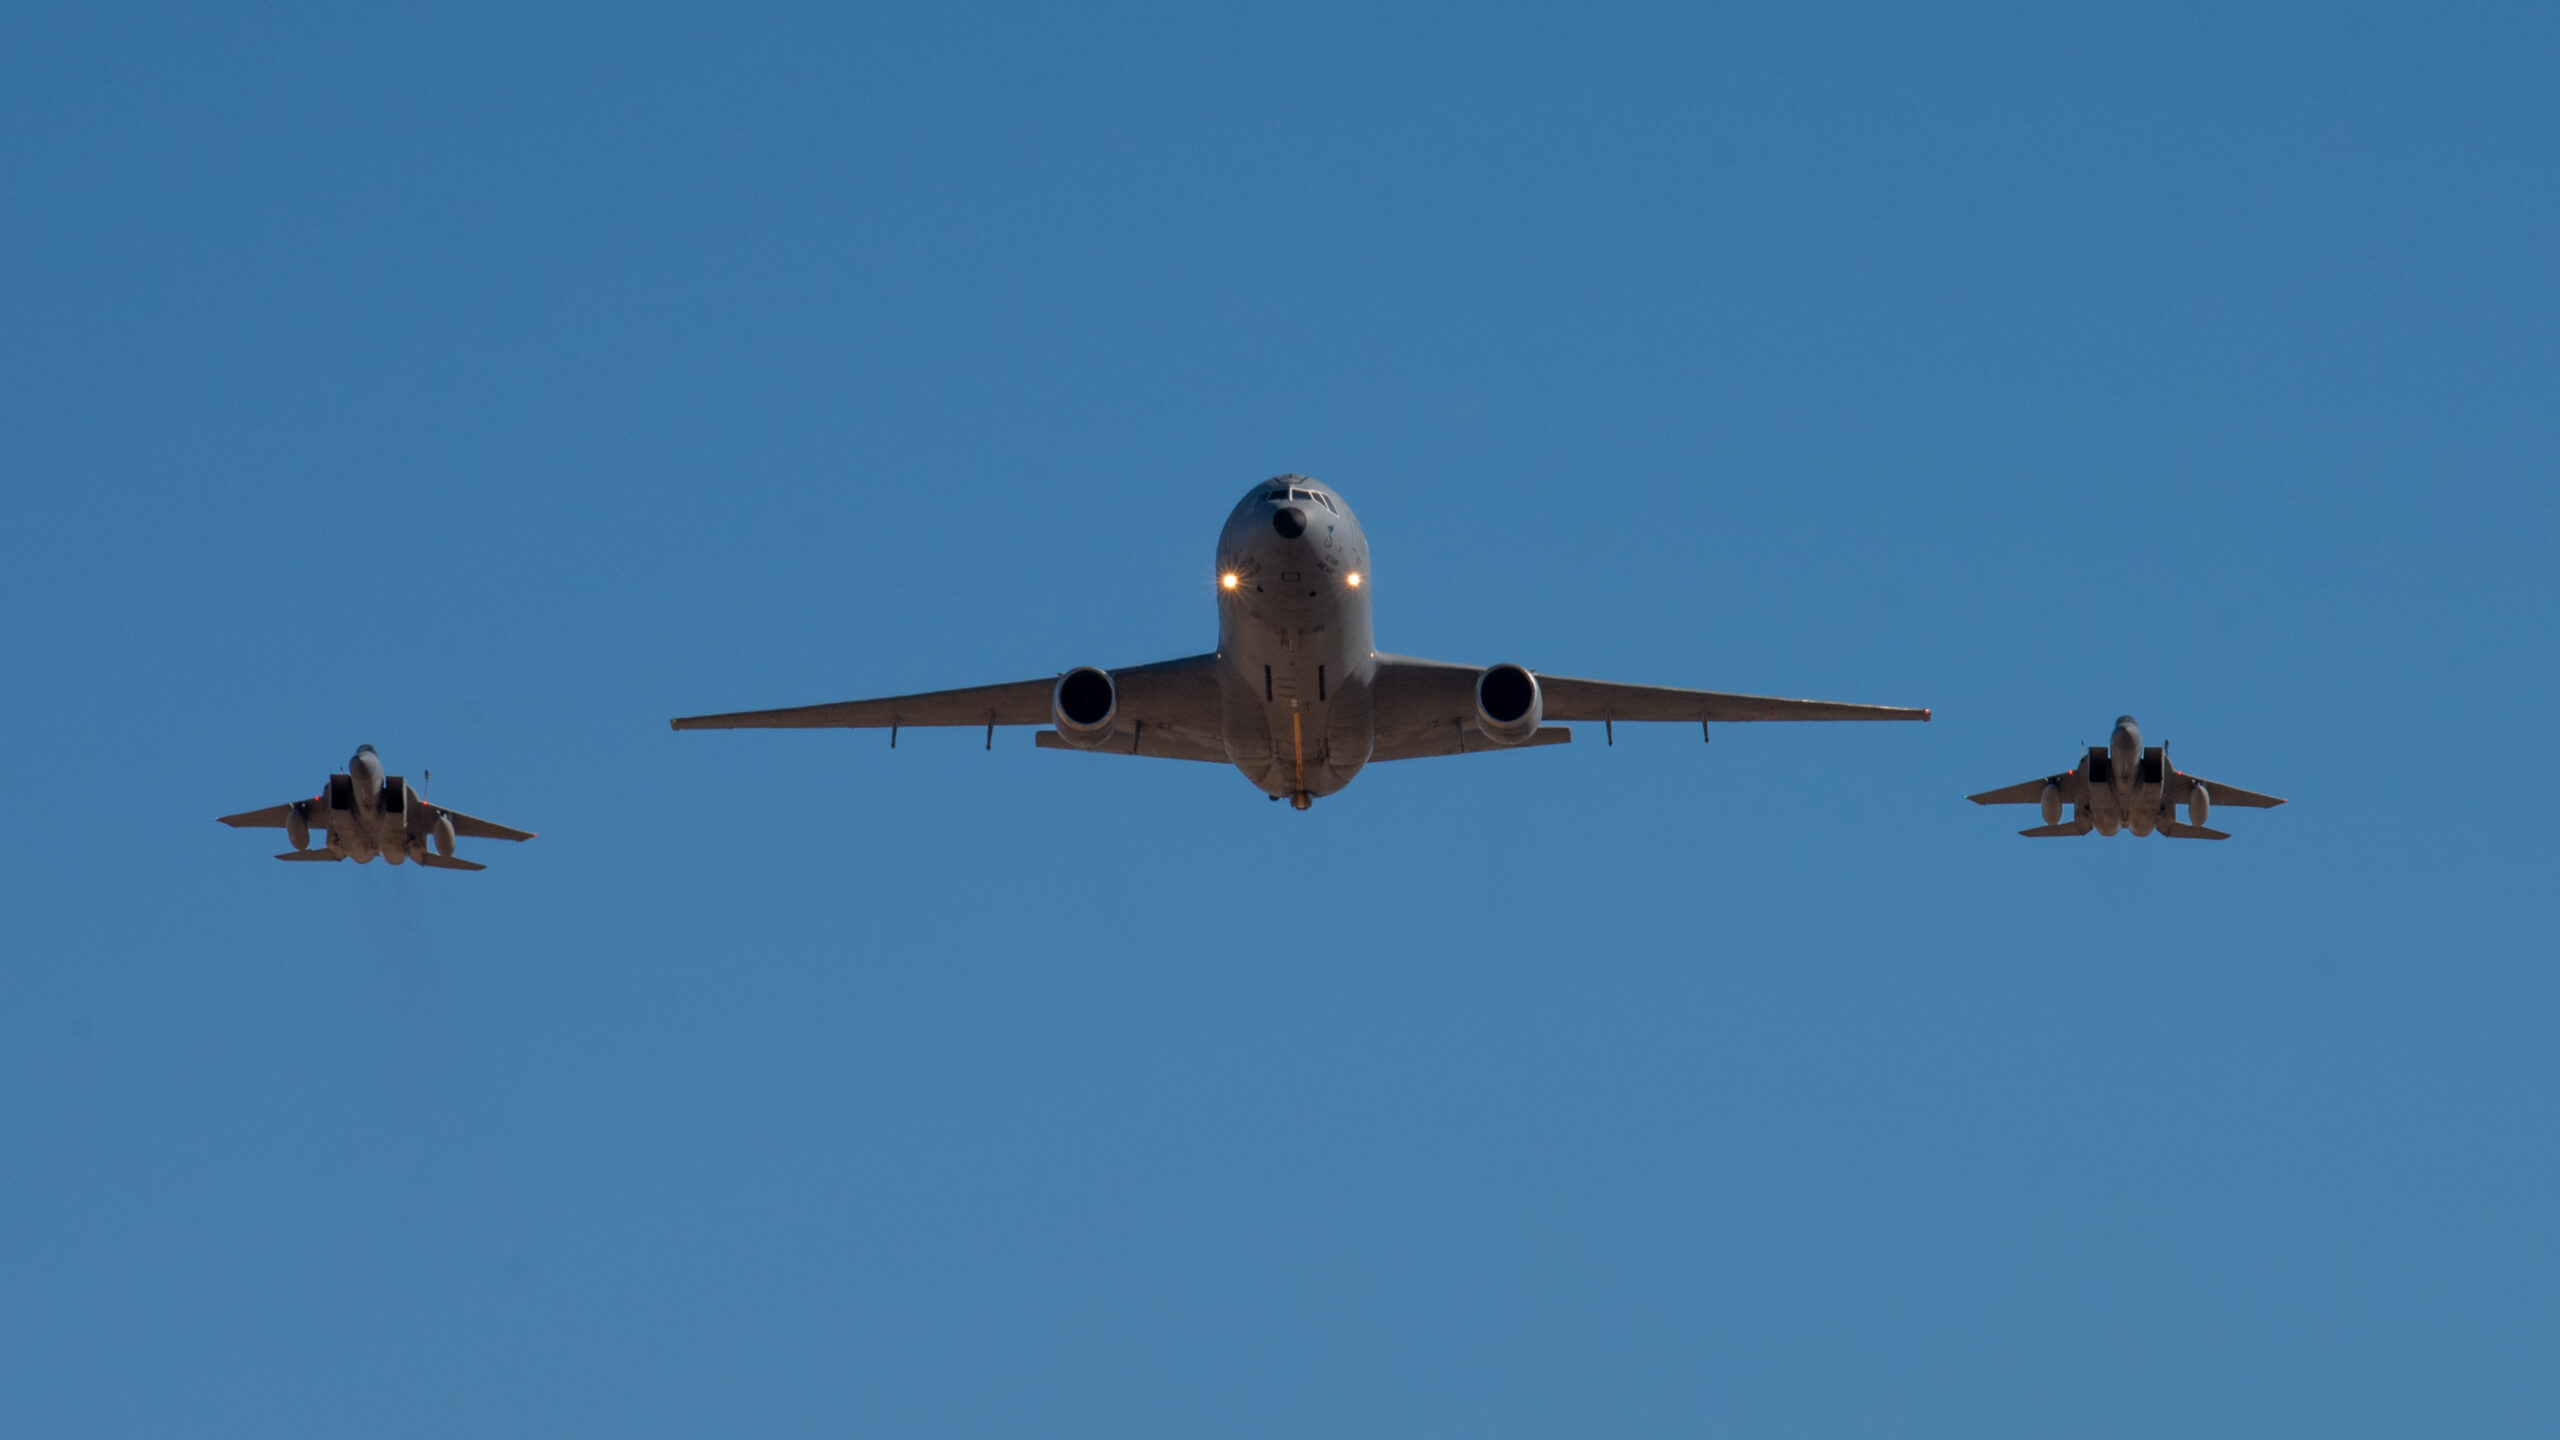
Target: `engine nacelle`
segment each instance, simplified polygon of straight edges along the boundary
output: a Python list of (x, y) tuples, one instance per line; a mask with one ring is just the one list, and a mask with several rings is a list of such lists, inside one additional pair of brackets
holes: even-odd
[(1116, 729), (1117, 715), (1117, 687), (1107, 672), (1093, 667), (1079, 667), (1062, 674), (1053, 689), (1053, 724), (1062, 741), (1079, 748), (1097, 747), (1109, 740)]
[(2211, 798), (2207, 787), (2200, 782), (2192, 785), (2188, 801), (2189, 823), (2197, 827), (2205, 827), (2210, 810)]
[(2095, 817), (2095, 828), (2100, 835), (2111, 837), (2118, 833), (2121, 823), (2118, 817), (2112, 814), (2102, 812)]
[(1519, 665), (1495, 664), (1480, 673), (1475, 685), (1476, 715), (1479, 729), (1489, 741), (1502, 745), (1517, 745), (1530, 739), (1539, 730), (1543, 717), (1543, 695), (1534, 675)]
[(2043, 787), (2040, 798), (2040, 806), (2043, 823), (2049, 827), (2059, 823), (2063, 801), (2059, 787), (2050, 781)]
[(295, 851), (308, 850), (311, 837), (309, 823), (304, 809), (298, 804), (287, 810), (286, 830), (289, 840)]
[(439, 812), (433, 830), (433, 837), (436, 850), (440, 855), (450, 858), (454, 853), (456, 842), (455, 830), (450, 816)]

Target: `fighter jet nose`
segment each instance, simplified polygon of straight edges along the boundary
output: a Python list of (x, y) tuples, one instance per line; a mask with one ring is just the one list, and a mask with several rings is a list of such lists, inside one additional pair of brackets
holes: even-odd
[(1287, 539), (1296, 539), (1304, 534), (1306, 529), (1306, 516), (1303, 510), (1294, 506), (1284, 506), (1273, 514), (1273, 527), (1280, 536)]

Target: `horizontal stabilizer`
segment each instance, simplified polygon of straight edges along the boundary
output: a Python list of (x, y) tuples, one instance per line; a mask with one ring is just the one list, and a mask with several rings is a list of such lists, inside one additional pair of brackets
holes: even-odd
[(2057, 837), (2085, 835), (2094, 827), (2088, 823), (2074, 821), (2022, 830), (2018, 834), (2028, 837)]
[(449, 856), (429, 852), (415, 856), (415, 863), (433, 868), (451, 869), (466, 871), (479, 871), (487, 869), (485, 865)]
[(281, 861), (314, 862), (335, 862), (345, 858), (341, 853), (327, 849), (283, 852), (274, 857)]
[(2188, 838), (2222, 840), (2229, 838), (2228, 833), (2207, 827), (2201, 827), (2174, 821), (2162, 820), (2157, 827), (2157, 833), (2173, 838)]

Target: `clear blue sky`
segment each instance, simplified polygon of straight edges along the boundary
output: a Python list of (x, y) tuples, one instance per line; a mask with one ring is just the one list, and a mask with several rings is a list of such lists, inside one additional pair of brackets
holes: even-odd
[[(1899, 7), (1233, 10), (78, 6), (0, 11), (0, 1432), (32, 1436), (2551, 1435), (2560, 1421), (2560, 969), (2551, 791), (2560, 419), (2560, 20), (2545, 6), (2033, 7), (1916, 19)], [(1289, 469), (1338, 485), (1369, 527), (1384, 647), (1614, 678), (1937, 707), (1932, 726), (1624, 730), (1617, 745), (1380, 767), (1302, 816), (1215, 768), (1035, 752), (1027, 735), (670, 734), (665, 717), (1123, 665), (1206, 648), (1214, 529), (1249, 482)], [(2025, 841), (1962, 795), (2060, 767), (2128, 709), (2191, 770), (2291, 797), (2220, 845)], [(448, 803), (543, 832), (478, 875), (280, 865), (213, 816), (303, 795), (363, 741)]]

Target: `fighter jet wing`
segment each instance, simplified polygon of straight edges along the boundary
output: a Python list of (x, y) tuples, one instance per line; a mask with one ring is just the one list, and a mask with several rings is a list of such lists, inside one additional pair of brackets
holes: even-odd
[(2013, 804), (2034, 804), (2040, 802), (2044, 788), (2049, 784), (2056, 786), (2064, 803), (2081, 803), (2087, 799), (2085, 779), (2075, 771), (2032, 780), (1966, 797), (1974, 803), (1982, 805)]
[[(987, 727), (1049, 724), (1056, 676), (992, 685), (780, 709), (677, 718), (670, 722), (673, 729)], [(1119, 718), (1110, 750), (1179, 758), (1224, 758), (1216, 655), (1199, 655), (1107, 672), (1117, 691)]]
[(285, 828), (288, 823), (288, 816), (296, 806), (311, 803), (306, 801), (295, 801), (258, 810), (220, 817), (218, 822), (236, 828)]
[(424, 807), (431, 827), (433, 816), (441, 816), (452, 820), (456, 836), (513, 841), (523, 841), (536, 838), (535, 834), (473, 817), (447, 807), (429, 804)]
[(2193, 785), (2205, 785), (2210, 797), (2210, 805), (2217, 809), (2227, 806), (2247, 808), (2272, 808), (2287, 803), (2283, 799), (2264, 795), (2203, 777), (2178, 773), (2171, 798), (2175, 801), (2183, 801)]

